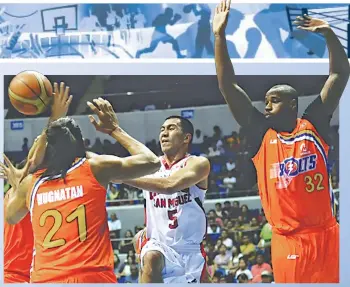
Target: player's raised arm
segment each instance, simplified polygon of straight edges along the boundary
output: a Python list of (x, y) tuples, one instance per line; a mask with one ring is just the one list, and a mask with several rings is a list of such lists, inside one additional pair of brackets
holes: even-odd
[(19, 222), (28, 212), (26, 204), (27, 190), (28, 192), (32, 180), (31, 175), (28, 175), (31, 164), (30, 160), (27, 162), (23, 169), (20, 170), (14, 167), (10, 160), (4, 155), (4, 163), (0, 163), (0, 178), (7, 178), (13, 190), (9, 195), (7, 203), (4, 207), (6, 210), (6, 216), (5, 220), (10, 224), (15, 224)]
[(349, 60), (342, 45), (337, 36), (326, 21), (319, 19), (313, 18), (305, 14), (303, 17), (297, 17), (297, 20), (293, 23), (297, 24), (299, 29), (322, 34), (325, 38), (329, 54), (329, 59), (330, 65), (329, 72), (329, 76), (321, 92), (321, 99), (325, 106), (326, 111), (329, 116), (331, 116), (338, 105), (349, 78), (350, 72)]
[(123, 183), (142, 189), (151, 191), (156, 192), (162, 194), (170, 194), (175, 193), (188, 188), (206, 180), (210, 172), (210, 164), (208, 159), (204, 157), (192, 157), (186, 162), (186, 166), (173, 173), (167, 178), (159, 177), (147, 177), (136, 179), (123, 181)]
[[(60, 87), (55, 81), (54, 85), (53, 100), (52, 98), (51, 112), (48, 124), (58, 119), (67, 115), (68, 110), (73, 98), (73, 96), (69, 94), (71, 89), (62, 82), (60, 83)], [(47, 142), (46, 137), (46, 132), (47, 128), (45, 127), (42, 133), (36, 139), (29, 152), (28, 157), (28, 161), (31, 161), (31, 165), (29, 171), (30, 173), (37, 168), (43, 161), (46, 149)]]
[(99, 121), (97, 122), (93, 116), (89, 116), (91, 122), (97, 130), (110, 135), (119, 142), (122, 146), (128, 150), (131, 156), (123, 158), (109, 155), (92, 156), (89, 160), (96, 178), (102, 183), (105, 184), (113, 180), (121, 180), (140, 177), (156, 172), (160, 166), (160, 162), (157, 156), (153, 152), (140, 142), (133, 138), (120, 128), (118, 120), (111, 104), (107, 101), (100, 98), (95, 100), (94, 101), (95, 105), (89, 102), (88, 105), (91, 109), (98, 117)]
[(213, 21), (213, 29), (215, 40), (215, 61), (219, 88), (227, 103), (234, 117), (239, 124), (243, 126), (249, 123), (249, 118), (255, 109), (250, 99), (244, 90), (238, 85), (235, 73), (229, 55), (225, 35), (225, 30), (229, 16), (230, 2), (226, 3), (226, 0), (222, 0), (220, 4), (216, 7), (215, 14)]

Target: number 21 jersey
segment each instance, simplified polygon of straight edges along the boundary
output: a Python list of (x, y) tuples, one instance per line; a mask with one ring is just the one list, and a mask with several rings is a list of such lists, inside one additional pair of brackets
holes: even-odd
[(66, 277), (77, 277), (96, 272), (104, 272), (105, 276), (104, 282), (117, 282), (113, 271), (114, 261), (113, 252), (109, 236), (106, 207), (105, 208), (106, 189), (95, 179), (87, 159), (83, 158), (77, 161), (68, 171), (64, 182), (61, 178), (52, 179), (40, 178), (40, 174), (34, 174), (33, 187), (27, 198), (27, 204), (30, 211), (35, 243), (32, 266), (31, 282), (65, 282)]

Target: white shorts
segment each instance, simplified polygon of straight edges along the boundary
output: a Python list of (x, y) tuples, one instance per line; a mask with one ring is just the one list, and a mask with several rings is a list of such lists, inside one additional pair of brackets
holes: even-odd
[(149, 251), (157, 251), (163, 254), (165, 260), (165, 264), (164, 268), (162, 272), (162, 276), (165, 283), (200, 283), (202, 273), (205, 266), (205, 259), (200, 251), (198, 252), (188, 252), (180, 254), (170, 247), (160, 242), (153, 239), (150, 239), (145, 245), (142, 249), (141, 254), (141, 269), (143, 265), (143, 258), (145, 254)]

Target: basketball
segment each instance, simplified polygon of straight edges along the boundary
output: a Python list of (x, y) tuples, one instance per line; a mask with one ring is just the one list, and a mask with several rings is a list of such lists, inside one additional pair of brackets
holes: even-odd
[(25, 115), (36, 115), (40, 114), (45, 111), (49, 104), (51, 99), (52, 93), (53, 88), (50, 82), (45, 76), (38, 72), (34, 71), (25, 71), (16, 75), (12, 80), (9, 85), (8, 91), (9, 95), (10, 101), (17, 111)]

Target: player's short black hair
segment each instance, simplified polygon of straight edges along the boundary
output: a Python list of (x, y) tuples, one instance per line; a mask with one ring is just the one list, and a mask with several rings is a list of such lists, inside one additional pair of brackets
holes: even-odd
[(271, 94), (274, 93), (280, 95), (284, 97), (288, 97), (290, 99), (298, 99), (299, 95), (299, 94), (296, 90), (296, 89), (289, 85), (285, 84), (280, 84), (274, 86), (268, 90), (267, 94)]
[(44, 159), (44, 166), (46, 169), (40, 177), (52, 177), (58, 175), (64, 179), (67, 172), (74, 162), (76, 158), (80, 158), (85, 157), (86, 152), (81, 131), (76, 122), (72, 118), (65, 117), (50, 123), (46, 131), (47, 142), (47, 146)]
[(194, 128), (192, 122), (187, 119), (181, 116), (178, 116), (174, 115), (166, 118), (165, 120), (172, 119), (179, 119), (182, 130), (185, 134), (191, 134), (191, 139), (190, 143), (192, 143), (194, 132)]

